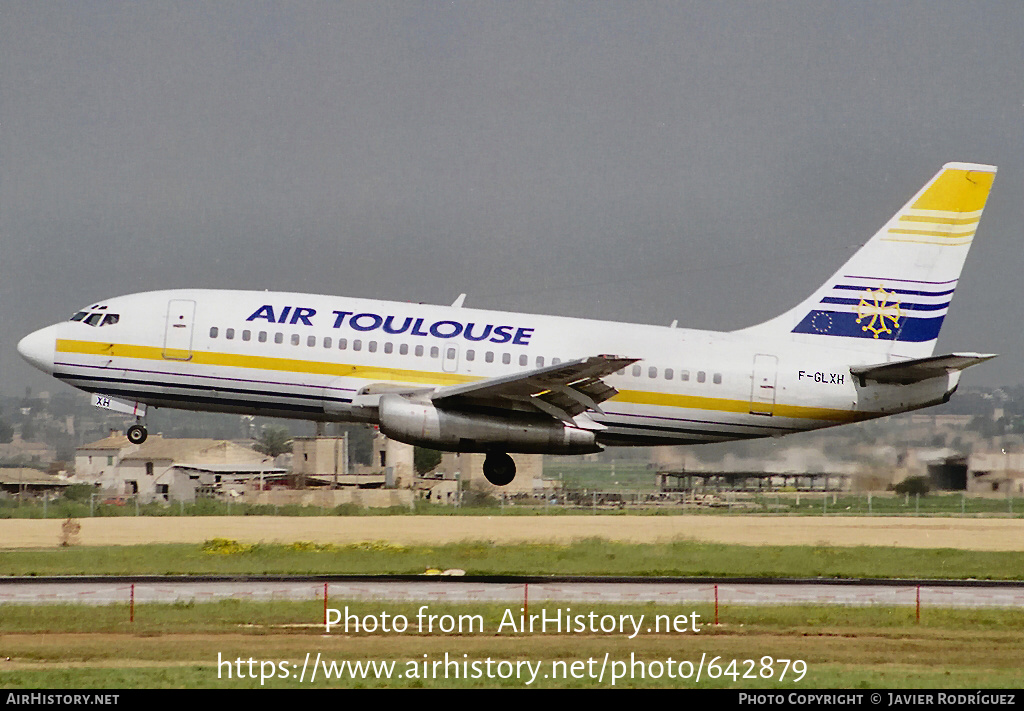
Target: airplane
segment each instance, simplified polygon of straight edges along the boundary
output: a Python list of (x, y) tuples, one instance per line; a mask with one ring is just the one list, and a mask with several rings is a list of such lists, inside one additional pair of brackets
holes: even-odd
[(876, 418), (946, 402), (958, 386), (963, 369), (995, 357), (992, 353), (932, 354), (996, 173), (996, 166), (949, 162), (833, 275), (799, 305), (757, 326), (722, 332), (464, 308), (464, 294), (450, 307), (297, 293), (185, 289), (139, 293), (96, 302), (62, 322), (35, 331), (18, 342), (19, 353), (35, 367), (93, 395), (93, 404), (137, 418), (126, 434), (132, 443), (145, 442), (147, 406), (327, 421), (371, 423), (395, 440), (436, 450), (485, 453), (484, 474), (493, 485), (508, 485), (516, 475), (511, 453), (586, 454), (612, 446), (680, 445), (777, 436)]

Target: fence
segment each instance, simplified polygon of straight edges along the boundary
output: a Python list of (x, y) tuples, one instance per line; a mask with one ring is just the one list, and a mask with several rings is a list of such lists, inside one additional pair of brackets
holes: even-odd
[[(489, 500), (455, 507), (492, 513), (497, 509), (509, 514), (524, 509), (532, 511), (543, 509), (552, 514), (563, 512), (625, 512), (685, 515), (702, 514), (844, 515), (875, 516), (987, 516), (1024, 517), (1024, 498), (972, 495), (961, 492), (922, 495), (856, 494), (811, 492), (781, 493), (719, 492), (715, 493), (572, 490), (528, 493), (507, 493), (496, 491)], [(93, 495), (89, 502), (0, 500), (0, 518), (75, 518), (125, 516), (208, 516), (241, 515), (312, 516), (369, 513), (353, 503), (327, 509), (316, 506), (257, 504), (209, 500), (143, 503), (135, 496), (102, 497)], [(425, 513), (439, 512), (451, 507), (419, 501), (414, 510)], [(408, 504), (379, 510), (375, 513), (410, 513)]]

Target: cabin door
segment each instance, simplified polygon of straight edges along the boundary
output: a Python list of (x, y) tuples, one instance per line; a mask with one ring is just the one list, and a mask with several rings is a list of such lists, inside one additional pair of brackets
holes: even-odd
[(163, 355), (164, 359), (186, 361), (192, 359), (192, 345), (195, 311), (196, 305), (194, 300), (169, 300), (167, 315)]

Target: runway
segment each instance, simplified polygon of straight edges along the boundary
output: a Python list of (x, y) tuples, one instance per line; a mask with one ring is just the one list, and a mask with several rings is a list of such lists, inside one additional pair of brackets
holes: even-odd
[(0, 581), (0, 604), (71, 604), (104, 605), (130, 603), (210, 602), (227, 599), (262, 601), (324, 599), (393, 602), (460, 603), (650, 603), (670, 604), (717, 603), (721, 605), (774, 605), (819, 604), (858, 606), (890, 606), (913, 605), (961, 608), (1024, 608), (1024, 583), (984, 581), (888, 580), (833, 581), (725, 579), (625, 579), (524, 577), (520, 578), (411, 576), (380, 577), (352, 576), (205, 578), (166, 577), (74, 578), (13, 578)]

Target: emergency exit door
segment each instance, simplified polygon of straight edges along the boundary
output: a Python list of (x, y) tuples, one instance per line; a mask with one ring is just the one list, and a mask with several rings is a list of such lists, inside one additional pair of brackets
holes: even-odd
[(752, 387), (750, 399), (750, 414), (773, 416), (776, 398), (777, 368), (778, 360), (776, 356), (759, 354), (754, 357), (752, 380)]
[(454, 373), (458, 370), (460, 351), (458, 344), (450, 343), (444, 346), (442, 350), (442, 370), (447, 373)]

